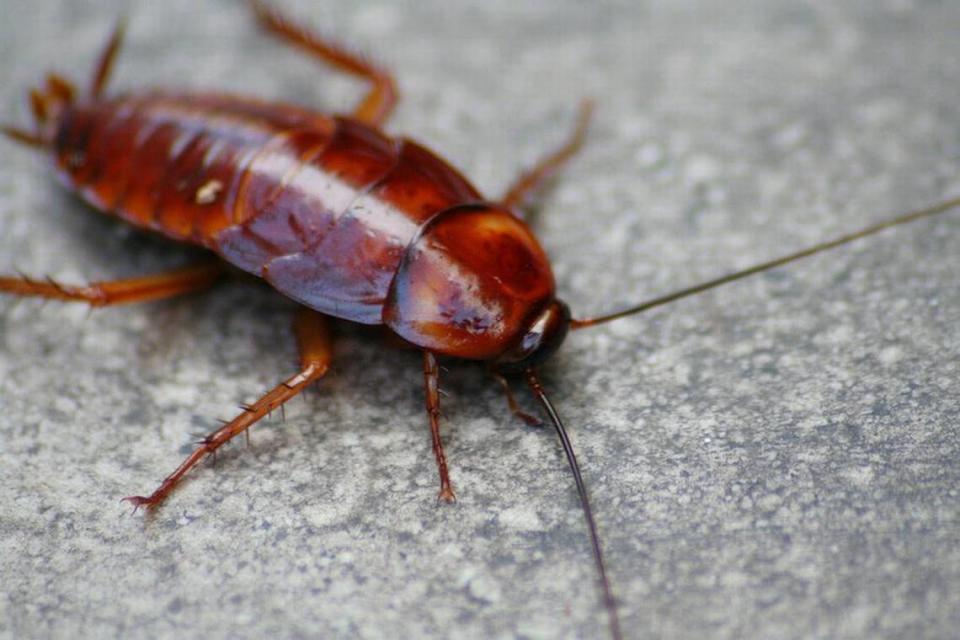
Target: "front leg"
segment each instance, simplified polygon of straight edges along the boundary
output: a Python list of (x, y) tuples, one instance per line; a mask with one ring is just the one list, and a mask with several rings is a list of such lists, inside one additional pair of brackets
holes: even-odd
[(456, 498), (450, 481), (447, 463), (440, 436), (439, 415), (440, 406), (439, 397), (439, 369), (435, 355), (428, 351), (424, 351), (424, 374), (426, 397), (426, 406), (431, 428), (432, 446), (440, 477), (440, 490), (437, 499), (449, 502), (455, 502)]

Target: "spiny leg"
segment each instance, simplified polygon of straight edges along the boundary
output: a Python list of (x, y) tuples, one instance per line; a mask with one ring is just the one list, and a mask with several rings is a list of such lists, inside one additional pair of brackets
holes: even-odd
[(243, 407), (244, 412), (204, 438), (197, 449), (180, 464), (150, 496), (132, 496), (122, 499), (133, 504), (135, 509), (140, 507), (153, 508), (160, 504), (176, 487), (187, 473), (202, 460), (234, 437), (243, 433), (265, 416), (301, 392), (306, 386), (322, 377), (328, 370), (332, 355), (330, 331), (325, 317), (312, 310), (301, 308), (296, 315), (294, 326), (300, 357), (300, 371), (275, 387), (254, 403)]
[(250, 0), (250, 4), (260, 24), (272, 33), (343, 71), (365, 79), (372, 83), (372, 87), (353, 113), (354, 118), (374, 126), (381, 126), (391, 114), (398, 100), (398, 93), (395, 81), (391, 74), (363, 57), (338, 44), (334, 43), (311, 32), (305, 28), (291, 21), (259, 0)]
[(122, 17), (118, 21), (111, 35), (101, 53), (92, 78), (89, 90), (91, 98), (99, 98), (108, 79), (119, 48), (122, 42), (125, 30), (125, 21)]
[(111, 281), (96, 282), (81, 286), (62, 285), (51, 279), (37, 280), (22, 276), (17, 278), (0, 276), (0, 294), (5, 293), (12, 295), (85, 302), (94, 307), (99, 307), (164, 299), (190, 293), (210, 287), (223, 273), (222, 263), (211, 261), (150, 276)]
[(0, 132), (15, 141), (26, 146), (40, 148), (45, 146), (46, 142), (40, 134), (36, 133), (31, 133), (23, 129), (9, 125), (0, 125)]
[(439, 367), (435, 355), (428, 351), (424, 351), (424, 374), (426, 397), (426, 406), (431, 428), (432, 446), (438, 468), (440, 479), (440, 488), (438, 499), (448, 502), (454, 502), (456, 498), (450, 481), (446, 457), (444, 452), (440, 435), (439, 419), (440, 415), (439, 386)]
[(593, 109), (593, 103), (589, 100), (582, 100), (576, 127), (567, 142), (560, 148), (539, 160), (536, 165), (521, 175), (509, 188), (501, 200), (501, 204), (508, 208), (515, 209), (522, 209), (538, 190), (542, 189), (545, 183), (560, 170), (567, 161), (582, 147)]

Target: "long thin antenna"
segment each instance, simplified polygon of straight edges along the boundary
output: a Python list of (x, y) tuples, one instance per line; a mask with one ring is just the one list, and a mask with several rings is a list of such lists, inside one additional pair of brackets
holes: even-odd
[(623, 640), (616, 605), (606, 570), (597, 529), (593, 516), (585, 486), (573, 448), (566, 431), (556, 411), (549, 400), (533, 368), (527, 368), (526, 374), (529, 385), (553, 423), (561, 442), (574, 478), (590, 536), (593, 553), (603, 592), (605, 606), (608, 614), (609, 628), (611, 636), (614, 640)]
[(571, 329), (579, 329), (600, 324), (638, 313), (738, 280), (802, 259), (880, 232), (889, 228), (946, 212), (960, 204), (960, 197), (927, 208), (915, 211), (872, 225), (860, 230), (788, 255), (772, 260), (656, 298), (650, 300), (624, 310), (603, 316), (579, 320), (575, 319), (571, 321)]

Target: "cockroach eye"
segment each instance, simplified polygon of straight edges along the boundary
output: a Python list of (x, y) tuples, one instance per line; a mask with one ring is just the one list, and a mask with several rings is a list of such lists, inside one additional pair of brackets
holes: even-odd
[(561, 300), (554, 300), (536, 315), (526, 331), (515, 345), (496, 360), (493, 365), (495, 369), (507, 373), (519, 372), (542, 363), (555, 353), (564, 340), (570, 327), (571, 317), (569, 307)]

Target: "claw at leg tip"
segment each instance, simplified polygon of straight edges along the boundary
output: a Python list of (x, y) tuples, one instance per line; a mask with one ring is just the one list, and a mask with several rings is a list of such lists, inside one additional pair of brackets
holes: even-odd
[(142, 496), (128, 496), (121, 499), (120, 502), (128, 502), (134, 506), (131, 515), (135, 514), (142, 508), (148, 511), (154, 506), (154, 502), (150, 498)]

